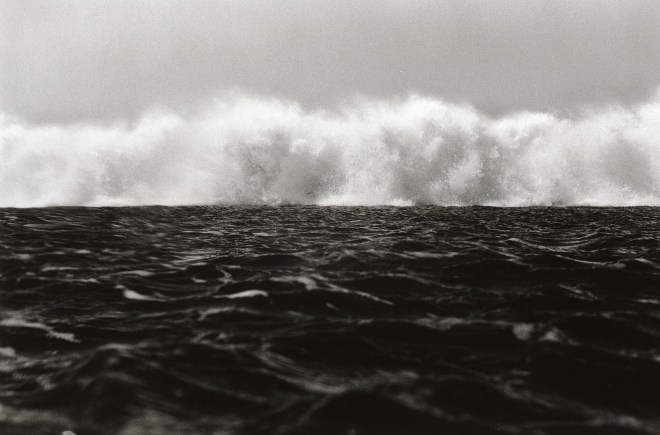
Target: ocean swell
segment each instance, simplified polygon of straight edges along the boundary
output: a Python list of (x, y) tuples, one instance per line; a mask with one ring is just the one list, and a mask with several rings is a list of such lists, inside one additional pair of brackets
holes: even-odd
[(149, 113), (135, 123), (107, 126), (79, 124), (38, 126), (0, 115), (0, 207), (25, 207), (57, 205), (249, 204), (392, 205), (432, 204), (445, 205), (660, 205), (660, 97), (632, 108), (613, 107), (585, 112), (574, 118), (526, 112), (493, 119), (468, 106), (460, 106), (416, 95), (403, 100), (361, 101), (337, 111), (307, 111), (294, 103), (259, 97), (238, 96), (219, 99), (209, 108), (191, 115), (160, 112)]

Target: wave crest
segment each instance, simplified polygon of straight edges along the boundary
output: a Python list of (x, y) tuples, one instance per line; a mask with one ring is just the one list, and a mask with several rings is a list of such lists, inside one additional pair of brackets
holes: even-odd
[(306, 111), (296, 104), (272, 99), (245, 96), (218, 100), (210, 109), (187, 117), (171, 113), (150, 113), (133, 125), (96, 126), (90, 125), (33, 126), (7, 117), (0, 117), (0, 206), (99, 205), (269, 204), (292, 203), (331, 205), (419, 204), (460, 205), (660, 205), (660, 97), (631, 109), (614, 107), (583, 114), (575, 120), (544, 113), (519, 113), (498, 119), (489, 118), (472, 108), (418, 96), (396, 101), (362, 101), (336, 112)]

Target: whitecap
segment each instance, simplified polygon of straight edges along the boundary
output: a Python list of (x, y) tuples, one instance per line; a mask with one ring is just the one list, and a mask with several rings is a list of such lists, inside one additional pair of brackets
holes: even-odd
[(156, 297), (145, 295), (134, 291), (127, 288), (124, 288), (123, 293), (124, 298), (132, 300), (143, 301), (158, 301), (162, 303), (163, 299)]
[(268, 293), (262, 290), (252, 289), (254, 290), (248, 290), (231, 294), (221, 295), (220, 297), (228, 299), (248, 298), (251, 297), (268, 297)]
[(155, 273), (150, 271), (142, 270), (130, 270), (128, 271), (124, 271), (115, 273), (115, 275), (132, 275), (142, 277), (149, 277), (154, 275)]
[(70, 342), (75, 343), (79, 342), (73, 333), (62, 333), (56, 331), (51, 327), (39, 322), (33, 322), (27, 321), (21, 318), (11, 318), (0, 321), (0, 326), (20, 328), (27, 328), (41, 330), (46, 332), (51, 337)]
[(283, 276), (281, 277), (276, 277), (272, 278), (273, 281), (280, 282), (296, 282), (300, 283), (304, 285), (306, 290), (314, 290), (319, 289), (319, 285), (317, 283), (313, 278), (306, 276)]
[[(657, 126), (660, 109), (660, 95), (630, 108), (604, 108), (566, 118), (550, 113), (516, 113), (495, 119), (470, 107), (450, 104), (441, 100), (413, 95), (406, 99), (365, 100), (336, 111), (306, 111), (298, 104), (275, 99), (238, 96), (220, 100), (207, 110), (180, 116), (164, 113), (145, 114), (138, 123), (124, 126), (77, 125), (38, 126), (0, 115), (4, 147), (0, 147), (0, 207), (61, 205), (230, 204), (407, 205), (417, 204), (522, 206), (527, 205), (660, 205), (660, 130)], [(34, 160), (39, 162), (41, 171), (31, 171)]]

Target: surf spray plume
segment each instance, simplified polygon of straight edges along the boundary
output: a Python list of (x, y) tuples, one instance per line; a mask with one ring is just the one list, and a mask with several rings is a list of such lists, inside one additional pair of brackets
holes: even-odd
[(147, 114), (132, 125), (32, 125), (0, 115), (0, 207), (23, 207), (56, 205), (237, 204), (403, 205), (420, 204), (461, 205), (660, 205), (660, 96), (633, 108), (614, 107), (587, 112), (574, 119), (543, 113), (519, 113), (493, 120), (473, 108), (417, 96), (395, 101), (360, 101), (335, 112), (305, 111), (296, 104), (267, 98), (241, 96), (217, 100), (209, 109), (188, 116), (158, 112)]

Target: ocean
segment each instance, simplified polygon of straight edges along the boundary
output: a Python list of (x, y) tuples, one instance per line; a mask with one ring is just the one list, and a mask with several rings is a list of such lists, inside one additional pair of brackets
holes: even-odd
[(660, 434), (660, 208), (650, 207), (491, 207), (155, 206), (151, 207), (67, 207), (0, 209), (0, 433), (7, 435), (266, 434)]

